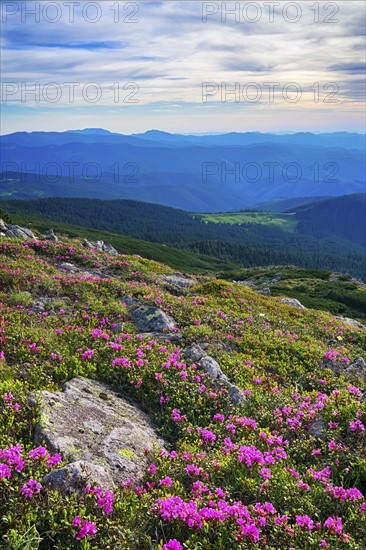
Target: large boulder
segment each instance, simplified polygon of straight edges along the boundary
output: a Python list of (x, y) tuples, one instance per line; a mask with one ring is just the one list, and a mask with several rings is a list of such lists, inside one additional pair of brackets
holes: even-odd
[(176, 328), (176, 323), (174, 319), (159, 308), (142, 304), (139, 300), (126, 295), (122, 300), (126, 306), (132, 321), (139, 330), (143, 332), (159, 332), (170, 331)]
[(240, 388), (230, 382), (215, 359), (207, 354), (204, 350), (201, 345), (195, 343), (185, 350), (184, 354), (187, 361), (191, 363), (194, 363), (198, 366), (205, 372), (212, 382), (213, 386), (219, 389), (226, 388), (231, 402), (234, 406), (242, 406), (245, 402), (245, 396)]
[(52, 452), (58, 452), (69, 464), (50, 473), (44, 481), (65, 492), (75, 492), (87, 483), (110, 488), (130, 479), (141, 480), (149, 463), (145, 450), (164, 446), (164, 441), (158, 437), (150, 420), (133, 402), (113, 391), (105, 384), (78, 376), (65, 384), (63, 391), (54, 393), (43, 391), (37, 401), (40, 406), (40, 421), (35, 430), (35, 442), (46, 446)]

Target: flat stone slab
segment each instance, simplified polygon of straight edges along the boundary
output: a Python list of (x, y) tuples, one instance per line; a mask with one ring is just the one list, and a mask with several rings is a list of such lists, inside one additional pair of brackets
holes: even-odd
[(78, 489), (78, 485), (87, 483), (112, 488), (116, 484), (128, 481), (131, 477), (138, 481), (142, 478), (148, 465), (145, 449), (161, 448), (165, 443), (157, 435), (149, 417), (130, 401), (114, 392), (105, 384), (78, 376), (65, 384), (63, 391), (54, 393), (43, 391), (39, 400), (41, 419), (35, 430), (35, 440), (37, 444), (44, 444), (50, 451), (60, 453), (63, 459), (69, 463), (66, 467), (55, 470), (47, 476), (46, 481), (66, 491), (72, 492)]

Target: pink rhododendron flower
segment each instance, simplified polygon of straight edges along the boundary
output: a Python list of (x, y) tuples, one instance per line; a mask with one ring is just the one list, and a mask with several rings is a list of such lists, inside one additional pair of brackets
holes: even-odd
[(324, 523), (324, 527), (329, 528), (327, 529), (332, 530), (337, 534), (341, 534), (343, 529), (342, 520), (340, 517), (334, 518), (336, 517), (329, 517)]
[(313, 529), (314, 529), (314, 523), (312, 519), (307, 515), (302, 515), (304, 516), (297, 515), (296, 518), (296, 522), (299, 527), (308, 529), (309, 531)]
[(21, 493), (26, 497), (31, 499), (34, 493), (39, 493), (42, 487), (42, 485), (38, 482), (32, 479), (31, 479), (23, 485), (21, 489)]
[(159, 481), (159, 485), (162, 486), (164, 486), (171, 487), (171, 486), (173, 483), (172, 479), (168, 476), (163, 479)]
[[(79, 531), (76, 536), (75, 535), (76, 540), (81, 540), (87, 537), (89, 537), (93, 538), (97, 534), (98, 530), (95, 524), (87, 520), (84, 520), (81, 524), (80, 516), (78, 516), (73, 520), (75, 521), (78, 517), (77, 521), (78, 523), (80, 519), (80, 521), (79, 525), (81, 525), (81, 527)], [(74, 523), (72, 525), (76, 526)]]
[(170, 539), (167, 544), (164, 544), (162, 550), (183, 550), (183, 547), (179, 541), (175, 539)]

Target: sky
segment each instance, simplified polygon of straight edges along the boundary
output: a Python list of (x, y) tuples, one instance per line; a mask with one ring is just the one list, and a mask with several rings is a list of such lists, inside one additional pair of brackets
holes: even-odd
[(98, 127), (121, 133), (138, 133), (154, 128), (175, 133), (198, 133), (240, 131), (280, 132), (289, 131), (351, 131), (364, 132), (365, 3), (361, 0), (342, 0), (337, 2), (289, 1), (237, 2), (202, 2), (194, 0), (151, 2), (41, 0), (36, 2), (1, 1), (1, 70), (2, 74), (1, 103), (1, 134), (19, 131), (60, 131), (90, 127)]

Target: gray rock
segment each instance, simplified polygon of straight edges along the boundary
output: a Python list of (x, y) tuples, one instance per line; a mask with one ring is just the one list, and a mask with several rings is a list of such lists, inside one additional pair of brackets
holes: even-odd
[(279, 299), (279, 301), (289, 306), (296, 307), (304, 310), (306, 309), (305, 306), (303, 306), (299, 300), (293, 298), (284, 297)]
[(179, 344), (179, 343), (182, 338), (182, 334), (178, 332), (172, 333), (150, 332), (147, 332), (143, 333), (137, 334), (137, 337), (143, 338), (145, 339), (154, 340), (162, 342), (166, 342), (167, 341), (172, 344)]
[(114, 327), (113, 326), (112, 331), (118, 333), (122, 333), (124, 329), (124, 323), (116, 323)]
[(198, 344), (192, 344), (190, 347), (185, 350), (184, 354), (186, 359), (192, 362), (193, 363), (198, 363), (202, 357), (206, 356), (207, 355), (200, 345)]
[(352, 380), (358, 381), (360, 378), (366, 384), (366, 365), (365, 361), (362, 357), (358, 357), (352, 362), (348, 365), (337, 361), (324, 360), (321, 367), (330, 369), (336, 374), (341, 374), (348, 378)]
[(356, 327), (360, 329), (365, 329), (366, 327), (360, 322), (354, 319), (346, 317), (335, 316), (335, 319), (341, 322), (341, 323), (350, 325)]
[(31, 230), (30, 230), (26, 228), (22, 228), (17, 225), (7, 225), (6, 236), (10, 238), (19, 238), (25, 240), (30, 240), (35, 239), (35, 237)]
[(85, 239), (81, 242), (82, 246), (92, 249), (90, 248), (93, 248), (92, 244), (89, 240)]
[(88, 248), (103, 251), (111, 254), (117, 256), (118, 254), (117, 250), (109, 243), (101, 240), (96, 242), (93, 242), (86, 239), (82, 240), (82, 245)]
[(270, 289), (270, 287), (266, 285), (265, 284), (259, 292), (263, 295), (267, 295), (267, 296), (271, 294)]
[(174, 319), (159, 308), (148, 306), (143, 304), (137, 299), (127, 296), (121, 299), (125, 304), (129, 312), (130, 318), (137, 328), (143, 332), (162, 332), (171, 330), (176, 327), (176, 323)]
[(88, 461), (80, 460), (72, 462), (61, 468), (55, 469), (43, 478), (42, 485), (49, 485), (63, 493), (68, 493), (81, 492), (88, 485), (111, 489), (114, 487), (114, 481), (109, 472), (102, 466)]
[(0, 218), (0, 230), (4, 235), (5, 237), (10, 238), (19, 238), (25, 240), (32, 240), (36, 238), (33, 233), (30, 229), (21, 227), (17, 225), (7, 224)]
[(214, 384), (219, 384), (224, 385), (228, 387), (229, 381), (226, 376), (222, 371), (218, 363), (210, 356), (206, 355), (199, 360), (199, 364), (203, 371), (206, 372)]
[(45, 310), (45, 304), (42, 300), (38, 300), (34, 302), (31, 308), (32, 311), (36, 313), (43, 313)]
[(60, 269), (72, 272), (78, 271), (78, 267), (77, 267), (73, 264), (68, 262), (64, 262), (58, 265), (59, 270)]
[(59, 239), (58, 238), (54, 233), (53, 229), (49, 229), (51, 230), (46, 231), (42, 236), (43, 239), (48, 240), (55, 242), (58, 242)]
[(118, 252), (117, 251), (110, 243), (106, 242), (107, 243), (103, 243), (102, 248), (102, 250), (106, 252), (115, 256), (118, 256)]
[(195, 280), (191, 277), (185, 276), (179, 273), (173, 273), (175, 274), (165, 275), (162, 276), (162, 280), (183, 289), (186, 289), (195, 284)]
[(365, 361), (362, 357), (358, 357), (344, 369), (344, 375), (354, 378), (361, 378), (366, 384), (366, 365)]
[(187, 361), (197, 364), (207, 375), (211, 380), (215, 388), (226, 388), (231, 402), (235, 406), (242, 406), (245, 402), (245, 397), (241, 389), (230, 382), (221, 369), (217, 361), (206, 353), (199, 344), (193, 344), (185, 350), (184, 354)]
[(35, 440), (37, 444), (44, 443), (51, 452), (58, 452), (68, 462), (67, 466), (51, 472), (48, 482), (59, 486), (66, 491), (74, 491), (86, 481), (92, 485), (102, 485), (106, 488), (111, 488), (116, 484), (127, 481), (131, 477), (140, 481), (146, 470), (148, 462), (145, 452), (146, 448), (150, 450), (164, 445), (164, 441), (157, 436), (150, 420), (133, 402), (119, 395), (104, 384), (78, 376), (65, 384), (62, 392), (54, 393), (43, 391), (38, 399), (40, 406), (40, 421), (35, 430)]
[(325, 426), (324, 420), (322, 415), (318, 415), (318, 416), (314, 421), (308, 431), (312, 436), (320, 438), (322, 437), (324, 432)]

